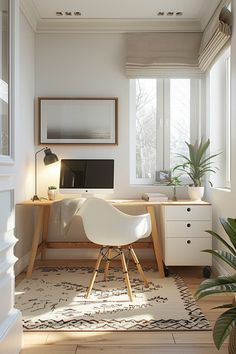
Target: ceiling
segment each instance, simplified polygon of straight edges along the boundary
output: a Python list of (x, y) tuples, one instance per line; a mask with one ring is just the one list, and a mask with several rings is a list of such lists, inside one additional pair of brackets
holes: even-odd
[(183, 30), (202, 31), (205, 27), (221, 0), (49, 0), (21, 0), (21, 7), (25, 14), (36, 31), (40, 32), (49, 31), (77, 31), (81, 30), (86, 31), (105, 31), (125, 31), (140, 30)]

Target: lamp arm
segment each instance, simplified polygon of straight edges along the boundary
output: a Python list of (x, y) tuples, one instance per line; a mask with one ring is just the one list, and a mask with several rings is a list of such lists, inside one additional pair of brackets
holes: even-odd
[(37, 196), (37, 157), (38, 153), (39, 153), (44, 150), (48, 148), (46, 147), (43, 148), (39, 150), (35, 153), (35, 196)]

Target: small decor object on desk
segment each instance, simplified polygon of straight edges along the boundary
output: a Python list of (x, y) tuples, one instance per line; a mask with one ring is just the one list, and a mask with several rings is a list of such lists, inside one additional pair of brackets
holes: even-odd
[(166, 184), (171, 176), (171, 171), (169, 170), (158, 170), (160, 171), (156, 171), (156, 183), (159, 184)]
[[(188, 186), (188, 191), (190, 199), (195, 201), (199, 201), (202, 199), (204, 192), (204, 187), (202, 186), (203, 180), (206, 174), (211, 172), (215, 173), (216, 167), (215, 169), (212, 165), (213, 162), (211, 160), (220, 154), (206, 155), (206, 152), (210, 144), (209, 138), (205, 143), (201, 140), (200, 144), (196, 141), (194, 145), (186, 142), (189, 152), (189, 157), (182, 154), (178, 154), (177, 156), (183, 158), (184, 160), (183, 164), (176, 166), (175, 169), (185, 173), (189, 176), (193, 183)], [(212, 186), (212, 184), (209, 180), (210, 185)]]
[(225, 219), (220, 217), (220, 221), (229, 239), (230, 243), (224, 238), (213, 231), (210, 230), (206, 231), (223, 244), (225, 250), (213, 250), (209, 249), (204, 251), (212, 254), (231, 267), (233, 271), (232, 274), (222, 275), (214, 279), (209, 279), (202, 282), (199, 287), (195, 295), (198, 300), (206, 296), (214, 294), (228, 293), (232, 293), (232, 302), (215, 307), (219, 309), (227, 309), (217, 319), (213, 329), (213, 339), (218, 351), (226, 339), (229, 335), (228, 354), (236, 354), (236, 271), (236, 219), (229, 218)]
[(49, 186), (48, 189), (48, 199), (52, 201), (55, 200), (57, 192), (57, 187), (53, 186)]
[(150, 201), (148, 202), (154, 201), (158, 202), (159, 201), (161, 202), (168, 201), (168, 196), (164, 194), (160, 193), (145, 193), (142, 195), (142, 199), (146, 201)]

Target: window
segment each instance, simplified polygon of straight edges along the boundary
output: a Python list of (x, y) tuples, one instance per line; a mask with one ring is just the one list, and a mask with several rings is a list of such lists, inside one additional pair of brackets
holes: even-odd
[(230, 164), (231, 156), (231, 148), (230, 150), (231, 141), (230, 137), (231, 133), (231, 125), (230, 104), (230, 93), (231, 79), (230, 81), (231, 73), (231, 69), (230, 50), (225, 60), (226, 80), (225, 85), (226, 83), (226, 88), (225, 92), (226, 96), (226, 108), (225, 106), (226, 114), (226, 120), (225, 127), (226, 133), (225, 150), (226, 154), (225, 152), (226, 157), (225, 162), (226, 166), (225, 171), (225, 187), (231, 188), (230, 187), (230, 183), (231, 168)]
[(8, 103), (9, 89), (8, 87), (9, 83), (9, 49), (8, 51), (9, 45), (9, 31), (8, 24), (9, 20), (8, 15), (9, 14), (8, 7), (8, 2), (4, 2), (3, 8), (1, 8), (0, 13), (0, 24), (1, 22), (0, 31), (0, 39), (1, 37), (0, 46), (0, 157), (5, 157), (10, 155), (9, 142), (9, 101)]
[(155, 182), (155, 172), (161, 170), (169, 170), (178, 164), (181, 160), (177, 157), (177, 153), (184, 154), (188, 154), (188, 148), (184, 141), (193, 142), (198, 138), (198, 117), (199, 113), (198, 102), (199, 80), (195, 79), (137, 79), (131, 81), (131, 98), (132, 102), (131, 119), (131, 183), (144, 183), (151, 184)]
[(231, 127), (230, 104), (230, 63), (230, 48), (227, 48), (217, 60), (211, 69), (209, 75), (210, 108), (210, 129), (211, 147), (212, 153), (220, 153), (216, 160), (217, 165), (219, 169), (217, 174), (211, 176), (214, 187), (223, 187), (230, 188), (230, 179), (231, 169), (230, 165), (231, 153), (230, 149), (231, 143)]

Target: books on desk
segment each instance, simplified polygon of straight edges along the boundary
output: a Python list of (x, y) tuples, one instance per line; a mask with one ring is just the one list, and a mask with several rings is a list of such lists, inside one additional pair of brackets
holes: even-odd
[(146, 201), (161, 201), (159, 202), (164, 201), (168, 201), (168, 196), (164, 194), (160, 193), (145, 193), (142, 195), (142, 199)]

